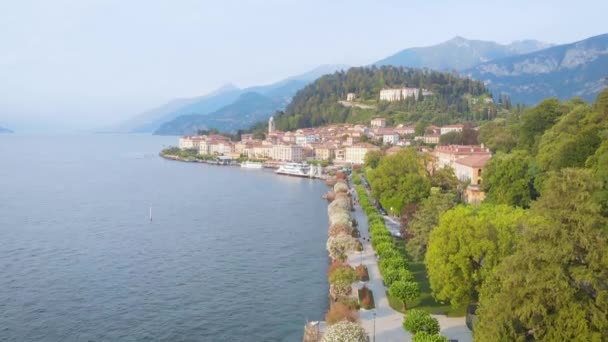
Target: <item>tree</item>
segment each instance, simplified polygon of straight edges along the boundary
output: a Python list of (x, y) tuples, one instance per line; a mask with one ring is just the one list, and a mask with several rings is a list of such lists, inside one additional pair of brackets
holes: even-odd
[(525, 149), (529, 151), (536, 151), (536, 146), (538, 142), (538, 138), (557, 121), (567, 108), (564, 108), (556, 98), (552, 98), (543, 101), (538, 105), (525, 111), (521, 117), (521, 123), (518, 130), (519, 134), (519, 140), (518, 144), (521, 149)]
[(410, 256), (417, 260), (423, 260), (427, 250), (430, 232), (439, 224), (439, 219), (441, 214), (455, 206), (457, 202), (456, 197), (453, 193), (436, 193), (423, 200), (418, 211), (414, 215), (407, 229), (407, 238), (406, 247)]
[(345, 261), (347, 257), (347, 253), (351, 252), (356, 250), (358, 246), (358, 241), (351, 236), (344, 234), (340, 234), (334, 237), (329, 237), (328, 241), (326, 246), (328, 251), (331, 258), (335, 260)]
[(382, 277), (385, 285), (390, 287), (394, 282), (399, 281), (413, 281), (414, 277), (412, 273), (402, 266), (398, 268), (389, 268), (385, 269), (382, 273)]
[(451, 191), (455, 192), (457, 189), (460, 183), (454, 172), (452, 168), (448, 166), (441, 168), (434, 171), (431, 177), (431, 182), (432, 186), (440, 188), (442, 192), (446, 192)]
[(372, 168), (372, 169), (376, 168), (379, 164), (383, 156), (384, 155), (382, 151), (370, 151), (365, 154), (364, 162), (364, 166), (367, 168)]
[(507, 125), (507, 120), (500, 118), (482, 125), (479, 130), (478, 140), (483, 143), (494, 152), (502, 152), (509, 153), (517, 144), (517, 138), (512, 131), (512, 127)]
[(404, 311), (407, 307), (407, 303), (416, 299), (419, 297), (420, 293), (419, 287), (417, 283), (413, 281), (407, 281), (399, 280), (392, 283), (389, 288), (389, 294), (394, 297), (400, 300), (403, 304)]
[(327, 328), (322, 340), (324, 342), (343, 342), (347, 341), (352, 342), (368, 342), (368, 338), (367, 334), (363, 328), (359, 325), (352, 322), (343, 321), (338, 323), (331, 325)]
[(425, 260), (433, 296), (439, 300), (447, 300), (456, 308), (477, 300), (479, 291), (484, 281), (501, 259), (511, 254), (519, 235), (520, 224), (525, 214), (524, 210), (502, 205), (483, 204), (479, 207), (465, 206), (461, 205), (454, 208), (441, 215), (439, 226), (431, 232)]
[(450, 144), (457, 145), (462, 145), (463, 143), (463, 137), (461, 133), (462, 132), (458, 132), (454, 131), (453, 132), (449, 132), (440, 136), (439, 144), (444, 145), (452, 145)]
[(413, 309), (407, 312), (403, 321), (403, 325), (404, 329), (414, 335), (421, 332), (429, 334), (434, 335), (439, 333), (440, 327), (438, 321), (427, 312), (422, 310), (417, 309)]
[(357, 271), (356, 271), (350, 267), (339, 267), (334, 270), (329, 276), (329, 280), (330, 284), (341, 286), (349, 286), (353, 283), (359, 279)]
[(544, 186), (542, 197), (531, 206), (530, 215), (524, 224), (522, 238), (514, 254), (504, 259), (482, 290), (475, 328), (475, 339), (483, 341), (501, 340), (526, 341), (535, 340), (558, 341), (602, 341), (608, 334), (608, 252), (608, 220), (601, 212), (601, 207), (595, 195), (601, 190), (602, 184), (596, 181), (592, 171), (581, 169), (565, 169), (550, 174)]
[(382, 158), (377, 168), (368, 172), (368, 177), (372, 190), (373, 196), (379, 200), (383, 207), (388, 208), (394, 208), (395, 211), (400, 212), (405, 204), (413, 203), (417, 203), (428, 195), (430, 191), (430, 182), (428, 174), (426, 170), (427, 157), (419, 156), (414, 148), (405, 148), (398, 151), (396, 154)]
[(341, 321), (358, 322), (359, 318), (358, 311), (353, 310), (346, 305), (340, 302), (336, 302), (331, 305), (330, 310), (326, 313), (325, 320), (328, 325), (332, 325)]
[(482, 186), (486, 194), (486, 200), (490, 202), (527, 208), (537, 196), (537, 192), (534, 186), (534, 183), (537, 172), (533, 164), (533, 160), (527, 151), (520, 150), (509, 154), (497, 153), (493, 158), (489, 160), (485, 168)]

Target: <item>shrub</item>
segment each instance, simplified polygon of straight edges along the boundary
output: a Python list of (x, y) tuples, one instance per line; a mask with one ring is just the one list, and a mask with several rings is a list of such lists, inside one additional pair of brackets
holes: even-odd
[(380, 258), (379, 267), (381, 271), (382, 271), (389, 268), (403, 268), (407, 267), (405, 259), (399, 255), (399, 256), (390, 257), (386, 258)]
[(335, 176), (330, 176), (326, 178), (326, 184), (331, 187), (333, 187), (336, 183), (337, 180)]
[(343, 182), (337, 182), (334, 186), (334, 191), (336, 194), (341, 193), (347, 193), (349, 189), (347, 184), (346, 184)]
[(368, 281), (369, 279), (369, 274), (367, 268), (363, 265), (361, 264), (356, 267), (356, 270), (359, 276), (359, 280), (364, 281)]
[(420, 331), (414, 335), (412, 341), (415, 342), (448, 342), (449, 340), (445, 337), (439, 334), (430, 334), (423, 331)]
[(412, 309), (404, 316), (403, 326), (405, 330), (413, 334), (418, 334), (416, 333), (423, 332), (432, 335), (438, 334), (440, 329), (437, 319), (433, 318), (428, 312), (421, 310), (416, 309)]
[(328, 235), (330, 236), (334, 236), (334, 237), (340, 234), (352, 235), (354, 231), (354, 230), (350, 225), (338, 223), (330, 226), (328, 231)]
[(325, 318), (326, 324), (331, 325), (340, 322), (340, 321), (357, 322), (359, 318), (358, 312), (353, 310), (349, 307), (340, 302), (336, 302), (331, 306), (330, 310), (326, 313)]
[(345, 173), (341, 171), (338, 171), (336, 174), (336, 179), (339, 180), (346, 180), (346, 178), (347, 178)]
[(325, 195), (325, 199), (330, 202), (332, 202), (335, 198), (336, 194), (332, 191), (328, 191)]
[(348, 307), (352, 310), (359, 310), (359, 304), (357, 299), (352, 297), (339, 297), (337, 301)]
[(351, 236), (343, 234), (336, 235), (338, 236), (328, 238), (326, 246), (330, 256), (334, 260), (345, 261), (347, 257), (347, 253), (350, 252), (355, 251), (358, 246), (358, 241)]
[(343, 267), (349, 268), (351, 267), (347, 264), (336, 260), (337, 261), (334, 261), (329, 265), (327, 273), (328, 277), (329, 279), (329, 277), (333, 272), (335, 269)]
[(342, 284), (331, 284), (330, 287), (330, 295), (334, 300), (338, 300), (342, 297), (350, 295), (352, 291), (352, 288), (350, 284), (346, 286)]
[(346, 285), (350, 286), (354, 282), (358, 280), (358, 274), (355, 270), (350, 267), (338, 267), (332, 271), (329, 275), (329, 280), (330, 284)]
[(355, 323), (344, 321), (337, 323), (332, 325), (328, 327), (323, 337), (322, 341), (325, 342), (368, 342), (368, 338), (367, 334), (363, 328), (359, 325)]
[(358, 290), (358, 294), (360, 305), (362, 308), (368, 310), (374, 308), (374, 304), (373, 295), (372, 291), (370, 290), (365, 286)]

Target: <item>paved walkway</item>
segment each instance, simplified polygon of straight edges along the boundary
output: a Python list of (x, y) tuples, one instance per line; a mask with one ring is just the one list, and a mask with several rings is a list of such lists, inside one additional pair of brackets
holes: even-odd
[[(367, 267), (370, 279), (366, 284), (368, 288), (372, 290), (376, 308), (368, 311), (360, 310), (360, 316), (361, 324), (370, 336), (370, 341), (374, 342), (374, 332), (376, 341), (380, 342), (405, 341), (411, 341), (412, 335), (402, 328), (403, 314), (392, 309), (389, 304), (386, 295), (387, 290), (384, 286), (375, 255), (371, 243), (361, 239), (363, 246), (363, 252), (349, 253), (347, 262), (354, 268), (361, 263)], [(441, 329), (440, 333), (450, 339), (462, 342), (472, 342), (472, 335), (466, 326), (464, 317), (448, 317), (444, 315), (433, 315), (439, 322)], [(359, 204), (355, 204), (354, 216), (359, 224), (358, 228), (362, 238), (369, 239), (368, 221)], [(385, 215), (385, 222), (394, 226), (399, 222)], [(356, 285), (361, 288), (363, 282)]]

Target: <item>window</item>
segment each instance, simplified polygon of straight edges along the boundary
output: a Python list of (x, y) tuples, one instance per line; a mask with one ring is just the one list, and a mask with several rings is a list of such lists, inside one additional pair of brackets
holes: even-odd
[(482, 169), (478, 169), (478, 177), (480, 177), (482, 173)]

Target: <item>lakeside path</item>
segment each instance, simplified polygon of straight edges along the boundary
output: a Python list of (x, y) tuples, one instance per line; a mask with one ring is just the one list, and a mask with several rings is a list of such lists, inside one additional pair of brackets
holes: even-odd
[[(403, 314), (391, 308), (386, 295), (387, 290), (383, 283), (373, 248), (370, 243), (362, 239), (363, 238), (370, 239), (367, 217), (363, 212), (359, 204), (354, 204), (354, 217), (359, 224), (358, 228), (361, 236), (360, 240), (363, 245), (363, 251), (349, 254), (348, 259), (349, 266), (355, 267), (362, 263), (368, 270), (370, 280), (366, 284), (372, 290), (375, 303), (375, 310), (361, 310), (360, 315), (361, 324), (370, 337), (370, 341), (374, 341), (374, 329), (375, 331), (375, 341), (381, 342), (406, 341), (412, 341), (412, 335), (403, 329), (402, 325), (403, 319)], [(461, 342), (472, 342), (472, 333), (466, 326), (465, 317), (448, 317), (444, 315), (432, 315), (440, 324), (440, 333), (449, 339)], [(384, 215), (385, 223), (392, 226), (399, 225), (397, 221)], [(356, 287), (361, 287), (361, 282)], [(374, 323), (374, 311), (376, 314)]]

